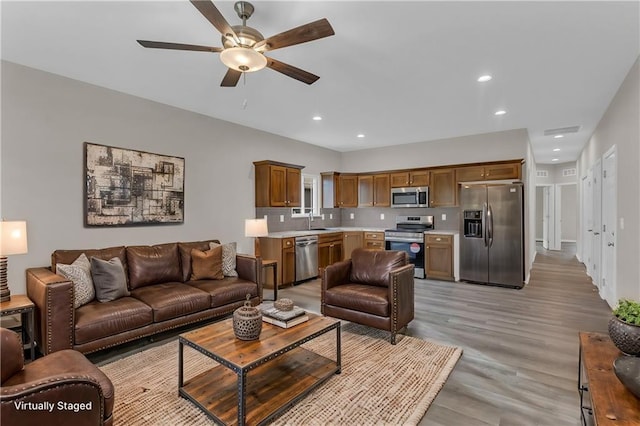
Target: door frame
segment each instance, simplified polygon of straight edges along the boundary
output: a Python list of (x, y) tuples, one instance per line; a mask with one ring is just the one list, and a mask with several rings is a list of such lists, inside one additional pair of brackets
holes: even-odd
[[(601, 242), (602, 246), (601, 250), (602, 254), (601, 281), (600, 296), (613, 308), (617, 303), (617, 282), (616, 278), (617, 260), (617, 230), (618, 226), (617, 211), (618, 189), (617, 180), (617, 148), (614, 144), (602, 157), (602, 165), (603, 175), (602, 182), (603, 192), (602, 215), (602, 222), (603, 228)], [(612, 179), (613, 190), (604, 191), (606, 179)], [(608, 165), (612, 166), (614, 172), (605, 177), (606, 170), (611, 170), (605, 167)], [(610, 163), (607, 161), (611, 157)], [(606, 196), (606, 202), (603, 200)], [(609, 228), (605, 228), (608, 224)]]

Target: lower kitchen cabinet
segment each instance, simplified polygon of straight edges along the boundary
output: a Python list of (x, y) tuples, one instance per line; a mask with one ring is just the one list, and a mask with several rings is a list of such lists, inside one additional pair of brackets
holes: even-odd
[(426, 278), (445, 280), (454, 280), (454, 266), (453, 235), (427, 234), (425, 240), (426, 249), (425, 252), (425, 270)]
[(337, 233), (320, 234), (318, 237), (318, 263), (319, 273), (321, 274), (324, 268), (329, 265), (342, 260), (343, 244), (343, 235), (342, 231)]
[[(259, 237), (260, 247), (260, 255), (262, 259), (277, 260), (277, 280), (278, 286), (293, 284), (295, 280), (295, 238), (279, 238)], [(270, 280), (268, 277), (272, 274), (267, 274), (266, 280)], [(269, 281), (267, 281), (268, 284), (273, 284)]]
[(363, 247), (363, 231), (350, 231), (348, 232), (343, 232), (343, 245), (342, 249), (343, 253), (342, 260), (346, 260), (351, 258), (351, 254), (354, 249)]
[(384, 232), (375, 232), (365, 231), (364, 236), (363, 247), (367, 249), (374, 250), (385, 250), (385, 241)]

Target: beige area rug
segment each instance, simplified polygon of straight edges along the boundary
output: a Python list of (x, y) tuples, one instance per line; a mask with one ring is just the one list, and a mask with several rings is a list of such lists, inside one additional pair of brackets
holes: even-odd
[[(366, 425), (373, 424), (414, 425), (418, 423), (445, 382), (463, 352), (460, 348), (445, 346), (407, 336), (401, 337), (396, 346), (389, 344), (389, 333), (350, 323), (342, 326), (342, 372), (330, 379), (274, 421), (273, 425)], [(115, 425), (212, 425), (212, 421), (190, 402), (177, 395), (178, 341), (160, 345), (100, 367), (115, 385), (115, 404), (113, 412)], [(185, 348), (185, 380), (212, 367), (216, 363), (191, 348)], [(308, 349), (335, 359), (335, 333), (332, 332), (303, 345)]]

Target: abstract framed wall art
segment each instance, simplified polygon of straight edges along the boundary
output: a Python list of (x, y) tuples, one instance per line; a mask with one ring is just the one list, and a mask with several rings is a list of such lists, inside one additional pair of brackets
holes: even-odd
[(184, 184), (185, 162), (184, 158), (163, 155), (85, 142), (85, 226), (125, 226), (184, 223)]

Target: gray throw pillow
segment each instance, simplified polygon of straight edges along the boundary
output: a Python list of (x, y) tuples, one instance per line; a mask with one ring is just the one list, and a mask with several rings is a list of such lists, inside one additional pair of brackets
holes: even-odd
[(108, 261), (93, 257), (91, 259), (91, 268), (97, 301), (102, 302), (106, 302), (118, 299), (124, 296), (129, 296), (130, 294), (127, 288), (126, 277), (122, 263), (118, 257), (114, 257)]
[(90, 302), (95, 298), (95, 292), (94, 285), (91, 274), (91, 264), (86, 255), (83, 252), (72, 264), (68, 265), (60, 263), (56, 264), (56, 273), (72, 281), (74, 290), (74, 308), (77, 308)]
[[(222, 244), (222, 265), (223, 275), (226, 277), (237, 277), (238, 275), (236, 268), (236, 256), (237, 252), (236, 247), (236, 242), (230, 242), (232, 243)], [(214, 242), (210, 242), (210, 249), (220, 246), (220, 244)]]

